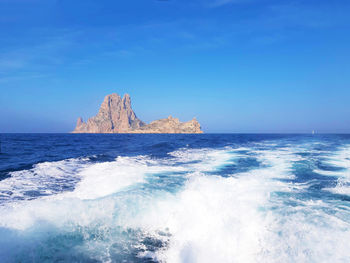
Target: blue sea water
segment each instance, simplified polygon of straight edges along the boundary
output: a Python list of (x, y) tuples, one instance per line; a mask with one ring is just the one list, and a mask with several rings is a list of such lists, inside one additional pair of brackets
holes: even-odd
[(350, 262), (350, 135), (294, 135), (222, 134), (186, 135), (66, 134), (0, 134), (1, 145), (0, 162), (0, 262)]

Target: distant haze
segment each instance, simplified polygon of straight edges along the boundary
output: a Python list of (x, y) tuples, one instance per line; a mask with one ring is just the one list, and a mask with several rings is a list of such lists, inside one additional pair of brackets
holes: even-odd
[(0, 132), (68, 132), (74, 129), (78, 116), (86, 118), (96, 115), (105, 95), (113, 93), (130, 93), (133, 108), (139, 118), (147, 122), (171, 115), (185, 121), (196, 117), (205, 132), (302, 133), (350, 133), (350, 127), (350, 2), (342, 0), (277, 1), (239, 0), (186, 1), (182, 0), (163, 1), (149, 0), (122, 1), (62, 0), (20, 0), (0, 1)]

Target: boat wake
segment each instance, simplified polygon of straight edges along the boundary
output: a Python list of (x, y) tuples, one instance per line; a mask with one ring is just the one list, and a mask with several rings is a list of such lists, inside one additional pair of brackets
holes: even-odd
[(69, 159), (56, 162), (46, 162), (35, 165), (32, 169), (12, 172), (10, 177), (0, 181), (1, 202), (0, 209), (0, 257), (2, 262), (86, 261), (97, 262), (279, 262), (350, 262), (350, 237), (349, 188), (350, 146), (344, 146), (331, 154), (324, 150), (319, 150), (317, 144), (274, 144), (267, 142), (253, 143), (243, 147), (203, 148), (196, 149), (184, 148), (171, 152), (163, 159), (145, 155), (118, 157), (110, 162), (93, 162), (88, 158)]

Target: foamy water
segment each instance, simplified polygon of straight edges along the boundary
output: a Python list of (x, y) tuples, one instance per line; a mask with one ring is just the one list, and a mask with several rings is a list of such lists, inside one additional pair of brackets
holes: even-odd
[(11, 172), (11, 176), (0, 181), (1, 202), (0, 209), (0, 262), (50, 262), (54, 261), (73, 262), (186, 262), (350, 262), (350, 144), (335, 145), (332, 141), (287, 140), (279, 139), (216, 147), (180, 147), (160, 157), (145, 154), (116, 157), (111, 161), (92, 162), (87, 158), (72, 158), (60, 161), (37, 163), (33, 168)]

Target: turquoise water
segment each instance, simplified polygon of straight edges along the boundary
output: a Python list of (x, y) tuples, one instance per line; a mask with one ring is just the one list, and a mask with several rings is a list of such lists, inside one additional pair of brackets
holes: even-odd
[(117, 135), (39, 134), (1, 134), (0, 177), (0, 262), (350, 262), (350, 135), (241, 135), (219, 134), (188, 135)]

